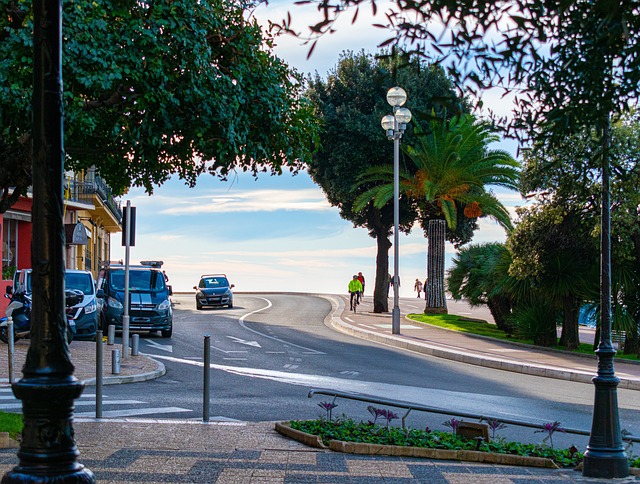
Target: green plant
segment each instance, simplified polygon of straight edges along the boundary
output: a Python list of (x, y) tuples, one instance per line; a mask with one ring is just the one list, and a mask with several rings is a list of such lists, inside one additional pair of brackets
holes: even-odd
[(567, 449), (554, 449), (545, 445), (510, 442), (503, 439), (478, 444), (474, 439), (467, 439), (450, 432), (379, 426), (370, 422), (356, 422), (348, 417), (331, 421), (323, 419), (303, 421), (291, 421), (291, 427), (300, 431), (319, 436), (326, 443), (333, 440), (389, 445), (409, 446), (427, 448), (454, 450), (477, 450), (487, 452), (549, 458), (563, 467), (574, 467), (582, 460), (582, 454), (574, 447)]
[(2, 279), (5, 280), (12, 280), (14, 275), (16, 271), (16, 267), (14, 266), (4, 266), (2, 270)]
[(4, 412), (0, 411), (0, 431), (4, 432), (8, 432), (11, 438), (15, 439), (21, 434), (23, 427), (23, 422), (22, 415), (13, 413)]

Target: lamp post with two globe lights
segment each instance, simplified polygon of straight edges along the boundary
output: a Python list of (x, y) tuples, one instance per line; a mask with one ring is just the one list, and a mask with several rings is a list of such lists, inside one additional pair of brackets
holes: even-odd
[(399, 284), (399, 150), (400, 140), (406, 128), (406, 124), (410, 122), (412, 116), (410, 110), (402, 107), (405, 103), (407, 99), (406, 91), (399, 87), (392, 87), (387, 93), (386, 97), (387, 101), (393, 108), (393, 115), (387, 115), (382, 118), (381, 124), (389, 139), (394, 141), (394, 195), (393, 199), (394, 205), (394, 273), (393, 277), (394, 299), (394, 303), (392, 313), (392, 334), (400, 334)]

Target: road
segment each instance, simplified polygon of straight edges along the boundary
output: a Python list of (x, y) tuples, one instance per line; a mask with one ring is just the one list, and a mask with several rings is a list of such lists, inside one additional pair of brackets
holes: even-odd
[[(204, 335), (211, 336), (211, 390), (210, 413), (212, 419), (262, 421), (314, 418), (324, 413), (317, 405), (327, 397), (306, 398), (310, 388), (319, 388), (348, 391), (446, 408), (458, 411), (532, 421), (542, 423), (560, 421), (564, 426), (588, 430), (592, 422), (593, 385), (542, 378), (463, 364), (375, 344), (336, 332), (323, 322), (331, 310), (331, 303), (323, 297), (299, 294), (235, 294), (234, 309), (196, 310), (193, 296), (177, 295), (175, 299), (174, 332), (170, 339), (144, 333), (140, 335), (141, 351), (163, 362), (168, 370), (164, 377), (150, 382), (104, 386), (104, 418), (133, 417), (203, 419), (203, 359)], [(636, 435), (640, 435), (640, 401), (637, 392), (618, 389), (621, 426)], [(95, 413), (95, 387), (88, 387), (76, 404), (75, 417), (93, 417)], [(368, 419), (366, 404), (339, 400), (333, 416), (345, 414), (356, 419)], [(412, 427), (441, 428), (446, 416), (411, 413), (407, 420)], [(529, 429), (512, 428), (502, 432), (506, 437), (523, 441), (539, 442), (543, 437)], [(587, 440), (573, 436), (554, 436), (554, 442), (580, 445), (584, 446)], [(422, 302), (409, 299), (400, 301), (404, 312), (418, 312)], [(0, 394), (0, 409), (19, 404), (8, 391)]]

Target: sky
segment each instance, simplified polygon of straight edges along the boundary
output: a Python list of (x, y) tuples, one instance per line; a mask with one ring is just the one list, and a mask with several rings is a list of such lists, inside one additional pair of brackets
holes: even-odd
[[(277, 177), (262, 173), (256, 181), (250, 174), (241, 173), (225, 182), (210, 175), (202, 175), (193, 190), (175, 177), (158, 187), (150, 197), (141, 189), (132, 189), (122, 200), (123, 208), (128, 200), (136, 209), (136, 245), (130, 249), (131, 264), (144, 260), (162, 260), (174, 291), (192, 291), (202, 273), (225, 273), (237, 292), (270, 291), (345, 294), (350, 277), (361, 271), (366, 279), (365, 293), (372, 295), (375, 275), (376, 242), (364, 228), (354, 228), (350, 222), (341, 219), (337, 208), (331, 207), (321, 190), (304, 171), (293, 177), (289, 172)], [(355, 25), (351, 25), (351, 16), (343, 18), (336, 26), (336, 33), (322, 38), (308, 60), (309, 47), (292, 37), (278, 38), (274, 52), (291, 66), (304, 73), (318, 72), (323, 77), (336, 65), (340, 53), (345, 50), (375, 52), (377, 45), (388, 37), (388, 32), (370, 26), (374, 21), (381, 22), (380, 12), (375, 19), (362, 10)], [(414, 296), (413, 285), (416, 278), (424, 280), (426, 273), (426, 237), (418, 226), (409, 235), (399, 234), (400, 297)], [(319, 14), (312, 9), (293, 6), (291, 1), (276, 1), (253, 12), (264, 26), (268, 20), (279, 21), (291, 11), (296, 27), (301, 28), (316, 21)], [(472, 243), (503, 241), (506, 233), (495, 222), (482, 218)], [(518, 193), (495, 190), (503, 202), (514, 215), (514, 208), (524, 203)], [(119, 235), (112, 237), (111, 260), (125, 258)], [(509, 109), (508, 103), (493, 94), (483, 101), (497, 111)], [(515, 145), (505, 142), (496, 147), (508, 150), (515, 156)], [(447, 245), (447, 268), (456, 250)], [(393, 247), (389, 253), (389, 268), (393, 267)]]

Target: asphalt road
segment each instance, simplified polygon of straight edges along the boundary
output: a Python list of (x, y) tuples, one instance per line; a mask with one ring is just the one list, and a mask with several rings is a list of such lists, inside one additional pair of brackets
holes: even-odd
[[(211, 418), (256, 421), (314, 418), (324, 413), (317, 405), (327, 397), (306, 398), (310, 388), (322, 388), (349, 391), (486, 415), (528, 420), (540, 423), (560, 421), (564, 426), (588, 430), (592, 420), (593, 385), (554, 380), (472, 366), (377, 345), (336, 332), (323, 323), (332, 307), (323, 297), (298, 294), (235, 294), (234, 309), (209, 309), (197, 311), (192, 296), (175, 296), (174, 333), (171, 339), (141, 333), (141, 351), (163, 361), (168, 371), (164, 377), (149, 382), (104, 387), (104, 417), (111, 418), (132, 416), (203, 419), (203, 371), (204, 335), (211, 336)], [(636, 435), (640, 435), (640, 401), (637, 392), (618, 390), (621, 426)], [(338, 400), (334, 415), (345, 415), (358, 419), (368, 418), (367, 404)], [(411, 426), (439, 428), (448, 417), (414, 412), (406, 419)], [(544, 437), (528, 429), (511, 428), (501, 432), (504, 436), (524, 441), (538, 442)], [(587, 441), (579, 437), (556, 435), (553, 442), (584, 445)], [(83, 406), (81, 400), (75, 416), (93, 416), (92, 408)], [(90, 404), (91, 392), (84, 396)]]

